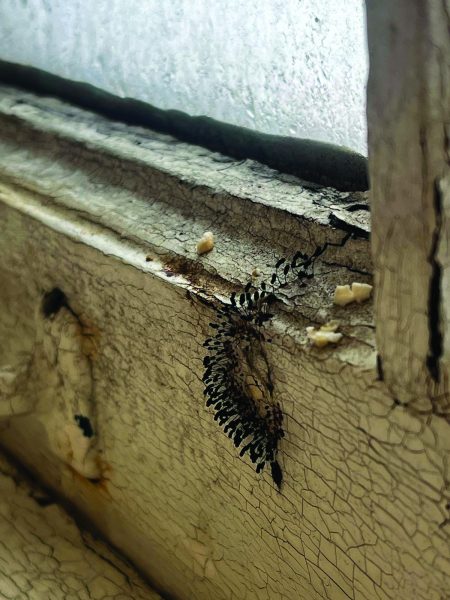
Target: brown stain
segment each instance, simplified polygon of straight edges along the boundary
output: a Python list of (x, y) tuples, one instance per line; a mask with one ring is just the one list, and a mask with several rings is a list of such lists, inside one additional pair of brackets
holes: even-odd
[(168, 257), (165, 261), (162, 269), (169, 277), (175, 275), (183, 276), (192, 287), (192, 291), (197, 290), (199, 291), (209, 289), (209, 295), (213, 295), (216, 288), (215, 284), (217, 281), (217, 290), (229, 289), (230, 294), (233, 288), (228, 282), (213, 271), (206, 270), (201, 262), (178, 256), (173, 257)]
[(99, 456), (97, 456), (96, 460), (100, 473), (102, 474), (100, 480), (96, 480), (96, 486), (106, 492), (109, 497), (110, 495), (107, 489), (107, 484), (111, 479), (111, 475), (113, 471), (111, 465)]
[[(100, 328), (91, 321), (76, 315), (77, 321), (77, 334), (80, 338), (80, 343), (82, 352), (88, 359), (91, 363), (97, 359), (100, 349), (101, 332)], [(80, 474), (69, 464), (73, 459), (73, 452), (67, 454), (67, 462), (66, 466), (72, 475), (73, 479), (85, 487), (89, 488), (90, 493), (99, 491), (111, 500), (111, 496), (107, 487), (108, 482), (111, 478), (106, 476), (112, 472), (112, 467), (98, 455), (95, 460), (101, 475), (98, 479), (90, 479)]]
[(175, 275), (180, 275), (189, 281), (192, 285), (197, 286), (201, 285), (201, 282), (206, 279), (205, 271), (202, 265), (196, 262), (180, 256), (175, 256), (166, 260), (163, 269), (166, 274)]
[(112, 500), (111, 494), (108, 489), (108, 483), (111, 478), (106, 476), (111, 474), (112, 468), (109, 463), (108, 463), (99, 457), (96, 460), (101, 476), (97, 479), (90, 479), (82, 475), (78, 472), (69, 464), (65, 465), (71, 474), (73, 479), (83, 488), (88, 490), (90, 497), (99, 495), (99, 500), (104, 501), (105, 499)]
[(97, 359), (99, 354), (100, 348), (101, 331), (98, 326), (90, 322), (83, 320), (80, 324), (81, 346), (83, 354), (90, 360), (93, 361)]

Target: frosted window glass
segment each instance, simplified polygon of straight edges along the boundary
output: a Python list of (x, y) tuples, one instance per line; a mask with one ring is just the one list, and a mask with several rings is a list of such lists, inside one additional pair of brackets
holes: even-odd
[(192, 115), (206, 115), (220, 120), (270, 133), (315, 139), (347, 146), (366, 154), (365, 90), (367, 71), (364, 0), (0, 0), (0, 59), (34, 66), (64, 77), (93, 84), (117, 95), (137, 98), (164, 109), (180, 109)]

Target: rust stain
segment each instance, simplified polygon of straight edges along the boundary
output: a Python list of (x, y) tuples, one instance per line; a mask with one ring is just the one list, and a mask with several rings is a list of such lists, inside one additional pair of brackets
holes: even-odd
[(93, 361), (97, 359), (99, 354), (100, 348), (100, 344), (101, 332), (99, 328), (95, 324), (82, 320), (80, 330), (81, 342), (81, 346), (83, 354), (88, 358)]
[(195, 283), (196, 278), (198, 277), (203, 268), (198, 264), (193, 261), (180, 256), (176, 256), (171, 258), (164, 263), (165, 270), (181, 275), (188, 279), (190, 282)]
[[(199, 262), (179, 256), (175, 256), (166, 259), (162, 269), (168, 276), (179, 275), (184, 277), (193, 288), (201, 289), (206, 288), (211, 289), (214, 284), (214, 279), (222, 279), (213, 273), (206, 271), (203, 265)], [(221, 287), (227, 283), (221, 280)]]
[(96, 496), (99, 491), (101, 496), (105, 496), (109, 500), (113, 500), (107, 486), (111, 478), (106, 476), (111, 474), (112, 468), (109, 464), (101, 458), (97, 457), (96, 461), (100, 471), (101, 477), (97, 479), (89, 479), (85, 477), (78, 472), (69, 464), (66, 465), (74, 480), (89, 491), (89, 495), (95, 494)]

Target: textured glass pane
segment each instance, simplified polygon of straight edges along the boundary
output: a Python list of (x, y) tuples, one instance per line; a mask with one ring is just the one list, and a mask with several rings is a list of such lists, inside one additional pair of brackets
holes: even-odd
[(115, 94), (144, 100), (160, 108), (176, 108), (194, 115), (204, 114), (228, 122), (270, 133), (317, 139), (345, 145), (366, 154), (365, 93), (367, 63), (363, 0), (0, 0), (0, 58), (34, 66), (68, 78), (88, 82)]

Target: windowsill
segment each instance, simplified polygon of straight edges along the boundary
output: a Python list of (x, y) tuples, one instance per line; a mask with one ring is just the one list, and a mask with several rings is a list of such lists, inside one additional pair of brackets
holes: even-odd
[[(71, 237), (131, 264), (141, 270), (154, 273), (183, 286), (225, 296), (233, 289), (246, 284), (256, 267), (263, 278), (269, 276), (279, 256), (291, 256), (298, 250), (309, 252), (327, 240), (337, 241), (349, 230), (359, 236), (349, 241), (344, 248), (328, 250), (324, 261), (335, 265), (327, 268), (327, 274), (316, 278), (306, 292), (307, 302), (299, 301), (296, 309), (309, 323), (329, 318), (342, 318), (349, 309), (329, 309), (334, 285), (370, 280), (369, 207), (366, 193), (342, 192), (301, 181), (293, 176), (281, 174), (253, 161), (238, 161), (148, 130), (115, 122), (55, 99), (39, 97), (7, 86), (0, 86), (0, 121), (2, 132), (0, 143), (0, 166), (1, 200)], [(345, 335), (362, 340), (367, 348), (374, 348), (371, 308), (370, 304), (352, 307), (352, 326)], [(208, 229), (214, 232), (216, 243), (214, 251), (199, 258), (196, 253), (196, 242)], [(17, 185), (21, 190), (20, 198), (12, 192)]]
[(193, 145), (198, 145), (240, 160), (250, 158), (282, 172), (341, 190), (356, 191), (368, 189), (367, 160), (361, 155), (349, 149), (318, 141), (265, 133), (219, 121), (205, 116), (192, 116), (177, 110), (164, 110), (135, 99), (118, 97), (100, 88), (78, 81), (68, 80), (35, 68), (0, 60), (0, 81), (7, 85), (29, 91), (42, 97), (52, 96), (119, 122), (141, 126), (166, 134)]
[[(295, 530), (295, 539), (301, 540), (306, 517), (316, 524), (313, 504), (301, 514), (304, 473), (323, 470), (325, 478), (337, 478), (330, 466), (317, 468), (316, 456), (324, 454), (323, 464), (348, 471), (348, 456), (366, 444), (366, 431), (378, 426), (372, 407), (389, 415), (391, 401), (375, 378), (375, 341), (371, 302), (340, 307), (333, 306), (334, 286), (371, 279), (367, 196), (306, 184), (250, 161), (239, 162), (143, 129), (115, 123), (66, 104), (8, 88), (0, 88), (0, 213), (4, 226), (0, 243), (2, 280), (0, 326), (0, 367), (33, 354), (6, 391), (20, 384), (24, 371), (32, 384), (10, 402), (14, 413), (5, 427), (0, 419), (0, 443), (95, 523), (102, 533), (163, 589), (177, 597), (199, 597), (207, 585), (211, 597), (229, 597), (228, 586), (244, 586), (255, 573), (247, 568), (238, 581), (230, 565), (236, 562), (234, 548), (241, 548), (243, 566), (256, 555), (275, 567), (270, 576), (287, 582), (298, 593), (306, 576), (291, 572), (288, 561), (274, 564), (284, 532), (266, 541), (267, 513)], [(279, 451), (285, 476), (281, 495), (275, 490), (269, 473), (256, 474), (253, 464), (237, 452), (205, 406), (202, 381), (203, 344), (214, 312), (197, 298), (206, 296), (212, 303), (247, 283), (256, 268), (262, 278), (269, 276), (278, 257), (311, 251), (326, 241), (341, 241), (348, 229), (361, 236), (326, 252), (315, 276), (304, 289), (286, 288), (272, 322), (266, 325), (267, 353), (285, 420), (286, 436)], [(98, 435), (98, 479), (84, 477), (75, 458), (73, 414), (79, 414), (78, 403), (83, 401)], [(338, 319), (343, 337), (339, 345), (322, 349), (310, 347), (305, 326)], [(64, 291), (69, 303), (49, 320), (38, 310), (44, 294), (57, 287)], [(355, 495), (341, 512), (352, 517), (345, 526), (358, 541), (362, 534), (355, 518), (364, 509)], [(213, 252), (198, 258), (195, 243), (209, 229), (217, 239)], [(347, 573), (344, 584), (350, 590), (354, 585)], [(348, 543), (338, 539), (338, 553)], [(325, 516), (317, 510), (317, 527)], [(348, 555), (359, 562), (358, 549)], [(305, 597), (314, 589), (305, 582)], [(334, 591), (342, 584), (329, 580)]]
[[(240, 163), (165, 136), (115, 123), (61, 102), (2, 87), (0, 98), (0, 255), (0, 444), (98, 527), (99, 531), (162, 590), (176, 598), (240, 598), (244, 589), (260, 598), (335, 597), (409, 597), (408, 568), (402, 557), (412, 555), (420, 598), (440, 597), (448, 585), (444, 527), (448, 524), (443, 458), (449, 433), (441, 417), (423, 418), (396, 404), (384, 383), (377, 380), (372, 301), (340, 307), (333, 305), (334, 286), (371, 279), (367, 196), (311, 186), (250, 161)], [(311, 252), (326, 241), (340, 241), (348, 229), (359, 235), (340, 248), (329, 248), (306, 288), (288, 287), (274, 308), (275, 316), (264, 328), (267, 364), (283, 414), (284, 436), (277, 455), (284, 474), (280, 493), (266, 469), (258, 475), (247, 456), (241, 457), (215, 420), (203, 397), (203, 344), (216, 313), (210, 305), (248, 282), (255, 267), (267, 278), (279, 256), (291, 256), (297, 251)], [(307, 341), (306, 326), (338, 319), (343, 337), (337, 346), (316, 349)], [(216, 242), (213, 252), (198, 258), (195, 244), (206, 230), (214, 231)], [(68, 300), (47, 317), (42, 300), (55, 288)], [(420, 547), (411, 543), (411, 530), (423, 530), (434, 554), (425, 556)], [(97, 432), (91, 438), (76, 423), (79, 416)]]

